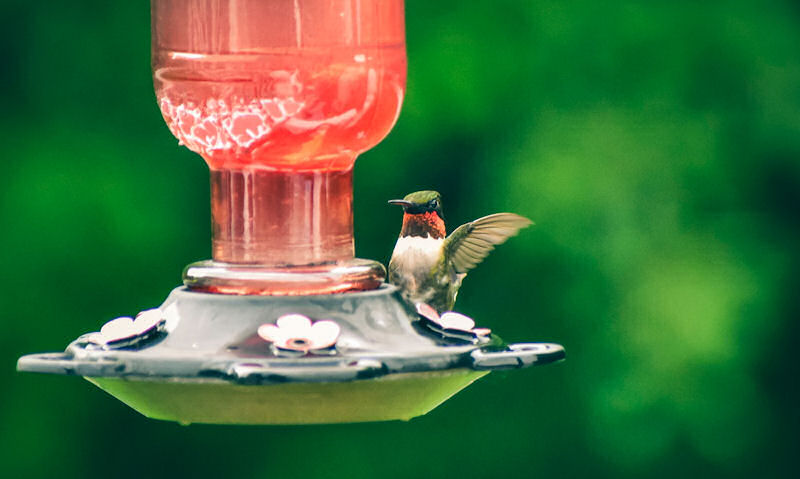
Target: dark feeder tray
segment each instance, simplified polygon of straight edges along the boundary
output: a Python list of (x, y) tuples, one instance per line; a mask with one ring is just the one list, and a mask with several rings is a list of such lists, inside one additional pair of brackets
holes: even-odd
[[(434, 327), (403, 301), (394, 285), (384, 285), (373, 291), (303, 296), (240, 296), (194, 292), (183, 287), (173, 290), (160, 309), (162, 320), (147, 333), (113, 344), (100, 345), (91, 341), (91, 333), (72, 342), (63, 353), (30, 354), (19, 359), (18, 370), (82, 376), (147, 417), (182, 423), (255, 424), (300, 424), (406, 420), (425, 414), (491, 370), (520, 368), (550, 363), (565, 358), (561, 345), (545, 343), (504, 344), (495, 336), (452, 335)], [(258, 327), (287, 314), (301, 314), (313, 320), (333, 320), (341, 329), (334, 349), (289, 358), (257, 334)]]

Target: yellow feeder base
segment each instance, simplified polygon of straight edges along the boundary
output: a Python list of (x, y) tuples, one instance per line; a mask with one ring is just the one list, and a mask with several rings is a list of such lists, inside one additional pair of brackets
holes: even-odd
[(437, 371), (392, 374), (378, 378), (343, 382), (314, 382), (261, 385), (238, 385), (215, 379), (168, 379), (104, 377), (85, 377), (91, 382), (145, 416), (156, 419), (174, 421), (187, 425), (193, 423), (224, 424), (315, 424), (407, 420), (427, 413), (488, 372), (461, 368)]

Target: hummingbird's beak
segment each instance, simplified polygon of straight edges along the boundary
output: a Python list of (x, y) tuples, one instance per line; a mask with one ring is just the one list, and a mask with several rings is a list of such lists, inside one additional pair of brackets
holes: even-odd
[(404, 207), (404, 208), (412, 206), (412, 204), (410, 201), (399, 199), (395, 199), (387, 201), (389, 204), (398, 205), (400, 205)]

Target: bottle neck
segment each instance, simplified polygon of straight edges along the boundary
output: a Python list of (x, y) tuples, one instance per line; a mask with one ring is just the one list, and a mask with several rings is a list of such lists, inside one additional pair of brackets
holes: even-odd
[(327, 171), (278, 171), (254, 168), (211, 170), (212, 256), (215, 262), (256, 265), (276, 267), (325, 264), (352, 259), (354, 255), (352, 207), (352, 166), (346, 169)]

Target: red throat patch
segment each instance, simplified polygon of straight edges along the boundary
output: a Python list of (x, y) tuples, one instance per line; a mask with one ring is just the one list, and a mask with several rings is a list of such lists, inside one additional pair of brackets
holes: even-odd
[(432, 238), (443, 238), (446, 236), (445, 223), (436, 212), (427, 212), (419, 214), (411, 214), (405, 213), (403, 219), (403, 224), (401, 232), (401, 236), (415, 236), (424, 237), (429, 236)]

